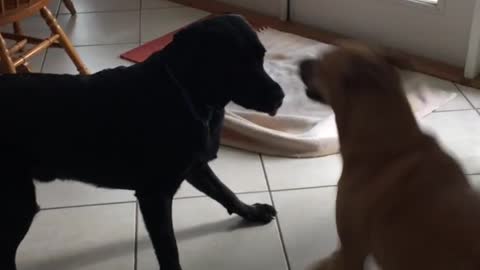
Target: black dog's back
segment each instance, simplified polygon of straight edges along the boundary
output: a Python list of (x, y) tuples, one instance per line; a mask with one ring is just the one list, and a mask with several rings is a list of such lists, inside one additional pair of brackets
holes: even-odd
[[(182, 177), (181, 170), (188, 167), (195, 154), (201, 152), (205, 146), (206, 134), (202, 135), (203, 126), (201, 122), (193, 121), (183, 95), (177, 88), (171, 85), (168, 78), (158, 79), (162, 74), (161, 69), (156, 72), (154, 81), (150, 80), (151, 75), (145, 73), (140, 64), (132, 67), (106, 70), (90, 76), (56, 75), (34, 74), (15, 76), (5, 75), (0, 77), (2, 88), (0, 92), (0, 116), (1, 124), (0, 145), (22, 155), (22, 166), (31, 169), (32, 177), (40, 180), (67, 179), (79, 179), (105, 187), (135, 189), (131, 179), (156, 176), (160, 178)], [(151, 164), (160, 160), (160, 156), (169, 158), (175, 169), (170, 166), (160, 174), (161, 164)], [(158, 168), (159, 172), (151, 172), (152, 168)]]

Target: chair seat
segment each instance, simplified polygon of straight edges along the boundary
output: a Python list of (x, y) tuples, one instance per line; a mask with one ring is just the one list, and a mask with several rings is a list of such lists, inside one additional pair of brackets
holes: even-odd
[(36, 14), (39, 12), (41, 8), (49, 4), (50, 0), (19, 0), (17, 5), (17, 0), (0, 0), (3, 4), (0, 8), (0, 26), (13, 23), (13, 22), (20, 21), (26, 18)]

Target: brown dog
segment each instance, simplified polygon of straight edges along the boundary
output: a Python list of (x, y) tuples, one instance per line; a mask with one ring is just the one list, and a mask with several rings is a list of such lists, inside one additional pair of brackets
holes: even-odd
[(330, 104), (335, 112), (343, 161), (343, 170), (338, 186), (336, 209), (337, 228), (341, 244), (338, 250), (315, 266), (315, 270), (363, 270), (365, 258), (371, 254), (383, 270), (480, 270), (480, 196), (473, 190), (456, 161), (444, 152), (432, 137), (423, 133), (418, 126), (404, 93), (399, 75), (391, 63), (395, 58), (386, 56), (360, 45), (348, 45), (333, 51), (316, 60), (306, 60), (300, 64), (301, 76), (307, 87), (307, 95), (312, 98)]

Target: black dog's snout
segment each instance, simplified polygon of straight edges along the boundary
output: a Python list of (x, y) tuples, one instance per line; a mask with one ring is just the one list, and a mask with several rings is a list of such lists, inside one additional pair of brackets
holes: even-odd
[(277, 82), (276, 84), (277, 90), (278, 88), (277, 95), (278, 95), (276, 99), (277, 100), (276, 105), (277, 110), (283, 103), (284, 97), (285, 99), (285, 94), (283, 90), (279, 84)]
[(278, 99), (280, 100), (280, 104), (282, 102), (285, 97), (285, 93), (284, 92), (279, 84), (277, 84), (279, 94), (277, 95), (279, 95)]

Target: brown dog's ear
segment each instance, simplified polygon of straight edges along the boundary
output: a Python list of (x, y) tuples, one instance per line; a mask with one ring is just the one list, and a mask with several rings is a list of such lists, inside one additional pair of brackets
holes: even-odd
[(364, 93), (365, 89), (369, 92), (377, 90), (384, 91), (390, 85), (394, 85), (398, 84), (399, 78), (398, 73), (392, 65), (388, 63), (381, 57), (375, 54), (366, 54), (352, 53), (348, 55), (349, 61), (348, 69), (346, 71), (343, 76), (343, 85), (346, 90), (356, 90), (353, 92), (358, 92), (358, 90), (364, 90), (359, 92)]
[(359, 52), (369, 52), (374, 54), (379, 57), (384, 59), (389, 65), (395, 66), (401, 69), (413, 69), (413, 64), (409, 56), (397, 50), (390, 48), (379, 46), (380, 45), (369, 44), (365, 42), (361, 42), (352, 40), (345, 39), (338, 41), (337, 45), (347, 50), (351, 50)]
[(376, 53), (382, 57), (386, 62), (401, 69), (403, 69), (410, 70), (414, 68), (413, 64), (408, 56), (396, 50), (388, 48), (376, 48)]

